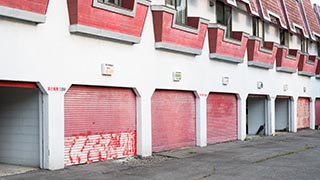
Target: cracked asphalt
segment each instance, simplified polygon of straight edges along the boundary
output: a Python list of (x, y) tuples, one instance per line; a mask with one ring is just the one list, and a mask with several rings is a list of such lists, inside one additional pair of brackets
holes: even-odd
[(297, 133), (290, 133), (278, 135), (271, 137), (257, 137), (243, 142), (239, 141), (210, 145), (204, 148), (194, 147), (171, 151), (163, 152), (144, 159), (132, 158), (108, 161), (76, 166), (66, 167), (65, 169), (56, 171), (38, 170), (18, 175), (3, 177), (0, 179), (5, 180), (31, 179), (34, 180), (63, 180), (75, 179), (98, 180), (102, 179), (119, 180), (200, 180), (204, 179), (225, 180), (255, 180), (259, 179), (278, 180), (320, 180), (320, 130), (305, 130)]

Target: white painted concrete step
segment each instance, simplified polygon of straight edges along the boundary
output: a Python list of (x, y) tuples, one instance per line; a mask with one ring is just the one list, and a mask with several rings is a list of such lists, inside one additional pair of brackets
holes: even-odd
[(28, 172), (37, 170), (40, 168), (28, 167), (20, 166), (5, 164), (0, 164), (0, 177), (6, 176), (19, 174)]

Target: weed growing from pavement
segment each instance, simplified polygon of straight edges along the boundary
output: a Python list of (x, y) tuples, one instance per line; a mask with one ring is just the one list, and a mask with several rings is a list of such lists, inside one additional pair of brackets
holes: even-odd
[(195, 151), (192, 151), (188, 152), (188, 154), (197, 154), (197, 152)]
[(304, 151), (311, 150), (317, 147), (313, 146), (306, 146), (308, 145), (304, 146), (304, 148), (296, 151), (291, 151), (277, 154), (277, 155), (272, 156), (259, 160), (258, 160), (253, 163), (259, 163), (272, 159), (285, 156), (299, 153)]
[(216, 173), (216, 169), (214, 166), (213, 169), (206, 175), (200, 178), (194, 180), (198, 180), (205, 179), (215, 174)]

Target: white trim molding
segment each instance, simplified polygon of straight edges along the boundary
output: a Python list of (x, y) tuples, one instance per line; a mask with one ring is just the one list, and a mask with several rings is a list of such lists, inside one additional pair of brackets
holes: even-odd
[(46, 19), (46, 15), (32, 12), (18, 9), (14, 8), (7, 7), (3, 6), (0, 6), (0, 16), (10, 17), (11, 18), (27, 21), (35, 23), (45, 23)]
[(94, 28), (92, 27), (79, 24), (73, 24), (75, 25), (70, 25), (70, 32), (73, 33), (77, 33), (82, 34), (91, 35), (99, 37), (113, 39), (115, 40), (127, 42), (135, 44), (140, 43), (141, 38), (139, 37), (134, 36), (116, 32), (106, 30), (102, 29)]
[(200, 55), (202, 54), (202, 50), (201, 49), (197, 49), (184, 46), (174, 44), (170, 43), (162, 42), (156, 42), (155, 44), (155, 48), (158, 49), (163, 49), (175, 51), (184, 53), (189, 54), (196, 55)]

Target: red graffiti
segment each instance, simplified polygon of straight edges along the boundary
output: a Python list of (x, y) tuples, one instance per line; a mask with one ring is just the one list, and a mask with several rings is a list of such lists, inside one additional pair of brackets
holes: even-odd
[(136, 134), (135, 130), (130, 132), (116, 133), (111, 133), (105, 134), (101, 133), (96, 135), (89, 135), (79, 136), (65, 137), (65, 147), (64, 153), (65, 151), (65, 158), (64, 162), (65, 166), (72, 165), (88, 163), (105, 160), (131, 156), (136, 156)]

